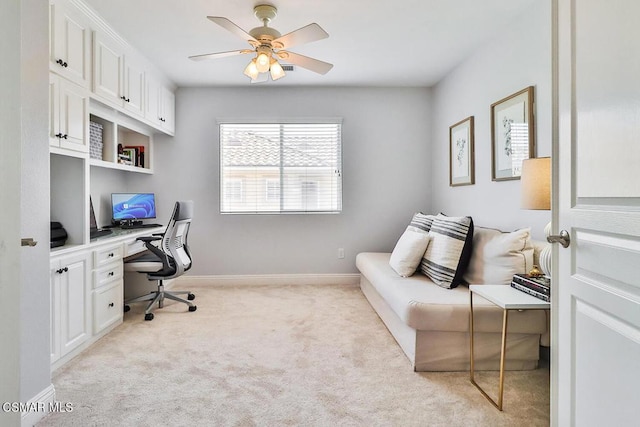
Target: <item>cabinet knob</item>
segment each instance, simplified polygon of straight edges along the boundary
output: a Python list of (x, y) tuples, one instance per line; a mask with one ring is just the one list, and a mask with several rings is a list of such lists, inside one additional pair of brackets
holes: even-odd
[(112, 272), (114, 271), (110, 272), (109, 271), (108, 276), (114, 276), (114, 272)]
[(63, 135), (62, 136), (63, 139), (68, 139), (68, 134), (65, 134)]
[(56, 269), (56, 273), (61, 274), (67, 272), (68, 272), (68, 267), (63, 267), (65, 268), (61, 268), (57, 270)]
[(114, 303), (112, 301), (110, 304), (109, 302), (109, 307), (114, 307)]
[(59, 59), (55, 62), (58, 64), (66, 68), (67, 66), (68, 68), (68, 63), (62, 60), (63, 59)]
[(63, 136), (63, 134), (59, 133), (55, 135), (55, 137), (60, 138), (64, 137)]
[(110, 253), (109, 252), (108, 257), (114, 257), (114, 253)]

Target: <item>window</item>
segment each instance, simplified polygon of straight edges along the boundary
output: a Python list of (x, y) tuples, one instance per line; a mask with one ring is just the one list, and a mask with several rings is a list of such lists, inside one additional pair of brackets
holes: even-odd
[(313, 212), (334, 213), (340, 212), (342, 207), (341, 158), (341, 120), (332, 120), (324, 122), (304, 123), (220, 123), (221, 213), (309, 213)]

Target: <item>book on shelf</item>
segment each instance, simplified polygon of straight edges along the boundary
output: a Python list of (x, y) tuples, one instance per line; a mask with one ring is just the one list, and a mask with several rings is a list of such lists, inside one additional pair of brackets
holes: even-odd
[(511, 287), (520, 291), (526, 293), (530, 295), (546, 302), (550, 302), (550, 296), (532, 289), (526, 286), (520, 284), (516, 282), (512, 281), (511, 283)]
[(145, 166), (145, 147), (143, 146), (125, 146), (124, 149), (127, 150), (133, 150), (133, 154), (134, 158), (133, 159), (135, 166), (138, 166), (144, 168)]
[(513, 282), (526, 286), (532, 289), (550, 296), (550, 279), (546, 277), (542, 276), (537, 277), (533, 277), (527, 274), (515, 274), (512, 279)]

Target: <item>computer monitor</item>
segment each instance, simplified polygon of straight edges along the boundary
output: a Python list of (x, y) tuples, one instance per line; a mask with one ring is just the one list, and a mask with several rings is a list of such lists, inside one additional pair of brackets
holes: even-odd
[(155, 194), (151, 193), (111, 193), (112, 211), (112, 220), (117, 223), (140, 221), (146, 219), (156, 218)]

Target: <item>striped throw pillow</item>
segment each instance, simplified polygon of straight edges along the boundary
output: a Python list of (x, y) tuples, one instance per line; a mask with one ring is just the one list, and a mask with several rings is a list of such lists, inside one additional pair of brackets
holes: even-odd
[(431, 240), (420, 265), (420, 270), (439, 286), (450, 289), (463, 282), (462, 276), (471, 256), (473, 233), (473, 222), (471, 217), (448, 217), (440, 213), (433, 221), (429, 234)]
[(421, 230), (427, 233), (430, 231), (433, 221), (437, 217), (433, 215), (427, 215), (417, 211), (414, 215), (408, 227), (413, 227), (414, 229)]

